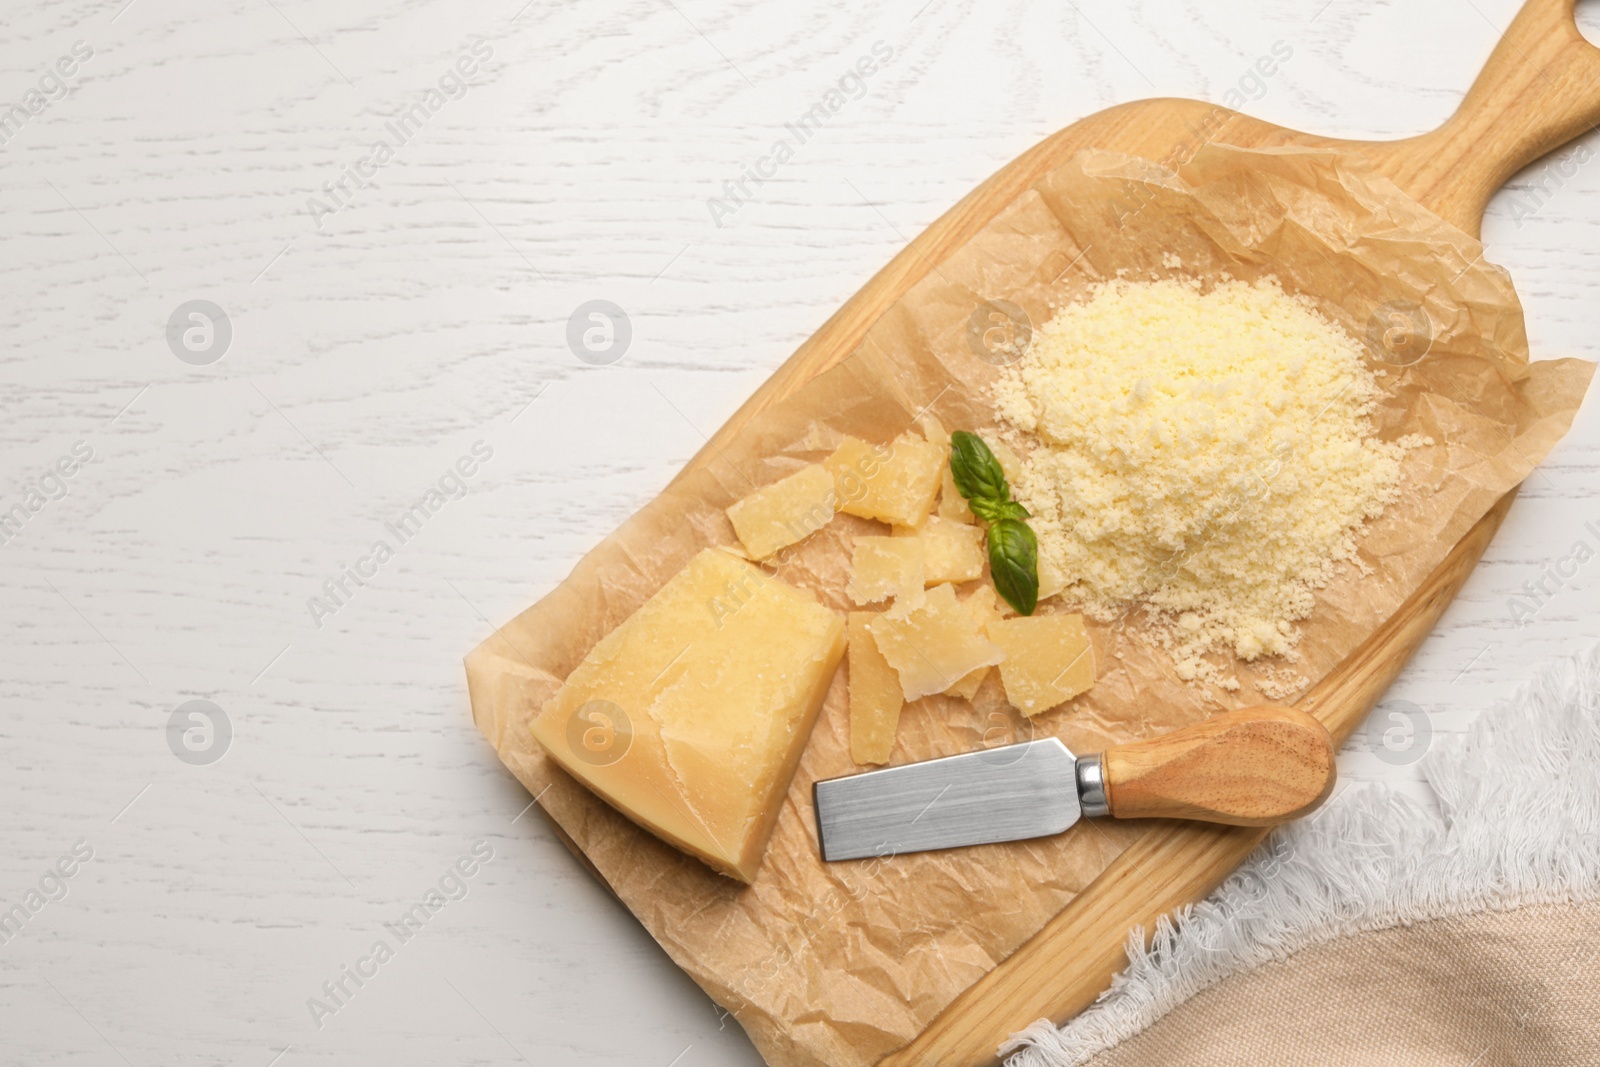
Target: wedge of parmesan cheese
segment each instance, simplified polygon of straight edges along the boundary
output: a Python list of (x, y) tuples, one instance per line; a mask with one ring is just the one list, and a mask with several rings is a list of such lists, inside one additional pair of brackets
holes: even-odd
[(847, 437), (824, 464), (833, 476), (838, 511), (891, 524), (918, 525), (931, 511), (940, 486), (940, 470), (949, 451), (908, 432), (900, 436), (891, 445), (872, 445), (853, 437)]
[(852, 576), (847, 590), (853, 602), (863, 604), (893, 598), (897, 605), (915, 606), (923, 602), (924, 594), (924, 545), (920, 539), (879, 536), (857, 536), (852, 545)]
[(747, 883), (753, 880), (799, 758), (845, 648), (843, 619), (810, 596), (727, 552), (707, 548), (591, 650), (531, 725), (534, 737), (568, 773), (642, 827), (722, 873)]
[(1053, 708), (1091, 688), (1095, 677), (1094, 657), (1082, 614), (1055, 614), (1001, 619), (988, 623), (984, 631), (1005, 653), (998, 670), (1008, 701), (1026, 716), (1032, 717)]
[[(997, 593), (991, 585), (985, 584), (980, 586), (961, 601), (982, 631), (991, 622), (1000, 619), (1002, 615)], [(982, 666), (968, 673), (947, 691), (951, 695), (971, 701), (992, 669), (988, 666)]]
[(820, 464), (810, 464), (799, 471), (742, 498), (727, 509), (727, 514), (742, 544), (752, 559), (761, 560), (790, 545), (797, 543), (828, 524), (834, 516), (835, 489), (832, 475)]
[(925, 582), (930, 585), (948, 582), (957, 583), (978, 579), (982, 576), (985, 560), (983, 544), (984, 533), (977, 527), (931, 515), (918, 526), (895, 526), (892, 531), (896, 537), (914, 537), (922, 540)]
[(870, 612), (851, 612), (848, 621), (848, 667), (851, 756), (859, 764), (883, 764), (889, 762), (895, 741), (903, 698), (897, 674), (883, 657), (866, 624), (877, 616)]
[(898, 608), (873, 618), (866, 623), (884, 657), (897, 674), (904, 698), (909, 701), (945, 691), (976, 669), (1001, 662), (1003, 650), (985, 637), (973, 615), (956, 597), (954, 586), (945, 583), (928, 591), (924, 605), (904, 611)]

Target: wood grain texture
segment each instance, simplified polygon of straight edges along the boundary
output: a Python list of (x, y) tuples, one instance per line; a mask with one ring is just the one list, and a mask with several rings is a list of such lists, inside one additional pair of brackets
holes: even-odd
[(1478, 234), (1488, 200), (1515, 172), (1600, 123), (1600, 51), (1583, 37), (1574, 21), (1576, 0), (1528, 0), (1507, 29), (1458, 110), (1440, 128), (1416, 138), (1364, 147), (1363, 151), (1417, 199), (1470, 233)]
[[(723, 422), (882, 265), (986, 177), (1078, 117), (1148, 97), (1226, 102), (1269, 123), (1348, 140), (1404, 138), (1445, 123), (1517, 8), (1517, 0), (1370, 5), (1348, 0), (1263, 0), (1246, 8), (1166, 0), (1032, 4), (588, 0), (583, 4), (216, 0), (17, 0), (0, 24), (0, 100), (15, 105), (78, 39), (96, 53), (0, 150), (0, 506), (11, 507), (79, 439), (96, 455), (0, 552), (0, 905), (17, 904), (67, 847), (83, 836), (97, 854), (0, 954), (0, 1063), (176, 1065), (535, 1064), (545, 1067), (758, 1067), (751, 1044), (565, 850), (468, 721), (459, 656), (560, 581), (592, 546), (662, 488)], [(1548, 580), (1600, 516), (1600, 417), (1594, 406), (1529, 482), (1484, 559), (1372, 718), (1340, 752), (1341, 783), (1382, 782), (1431, 804), (1414, 758), (1513, 692), (1536, 661), (1600, 639), (1600, 563)], [(1593, 294), (1600, 285), (1600, 168), (1569, 148), (1517, 175), (1488, 204), (1488, 258), (1513, 272), (1536, 355), (1597, 356)], [(481, 839), (497, 858), (334, 1017), (317, 1026), (305, 1005)], [(306, 207), (480, 37), (494, 57), (338, 214), (314, 221)], [(721, 226), (706, 208), (879, 38), (896, 59)], [(320, 625), (306, 605), (481, 438), (496, 452), (469, 485)], [(180, 363), (162, 336), (169, 314), (191, 298), (213, 299), (233, 318), (233, 348), (210, 367)], [(186, 765), (167, 747), (168, 716), (192, 697), (212, 699), (233, 719), (232, 748), (212, 766)], [(601, 297), (632, 317), (633, 345), (610, 367), (581, 363), (565, 341), (573, 309)], [(1389, 716), (1417, 725), (1400, 752), (1384, 747)], [(1278, 40), (1294, 52), (1270, 77), (1254, 67)], [(1037, 955), (1034, 988), (1065, 972)]]
[(1335, 783), (1336, 746), (1325, 725), (1308, 713), (1291, 708), (1261, 707), (1235, 710), (1159, 737), (1110, 747), (1100, 757), (1110, 815), (1117, 818), (1175, 818), (1238, 826), (1267, 826), (1309, 814), (1329, 796)]

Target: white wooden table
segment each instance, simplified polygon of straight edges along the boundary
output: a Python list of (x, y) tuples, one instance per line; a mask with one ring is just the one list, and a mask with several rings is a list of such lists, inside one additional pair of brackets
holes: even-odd
[[(1150, 95), (1247, 96), (1246, 111), (1288, 125), (1348, 136), (1403, 136), (1434, 126), (1450, 112), (1516, 7), (1514, 0), (1370, 7), (1347, 0), (1277, 0), (1227, 15), (1176, 0), (1039, 5), (907, 0), (866, 9), (840, 0), (720, 7), (705, 0), (371, 4), (296, 0), (16, 3), (0, 18), (0, 101), (19, 104), (0, 146), (1, 512), (23, 507), (1, 546), (0, 908), (23, 907), (0, 947), (0, 1063), (36, 1065), (503, 1064), (711, 1067), (759, 1062), (745, 1039), (566, 853), (470, 723), (460, 658), (488, 632), (553, 586), (588, 547), (657, 491), (760, 381), (899, 247), (992, 170), (1053, 130), (1103, 106)], [(1600, 417), (1594, 407), (1529, 485), (1475, 577), (1394, 691), (1446, 733), (1512, 692), (1539, 658), (1584, 648), (1600, 634), (1600, 563), (1587, 563), (1520, 627), (1507, 601), (1581, 539), (1600, 547)], [(1600, 163), (1581, 167), (1530, 216), (1512, 188), (1492, 204), (1485, 238), (1520, 286), (1536, 354), (1600, 357)], [(725, 191), (880, 40), (893, 57), (739, 205)], [(591, 366), (568, 348), (568, 317), (591, 299), (624, 308), (632, 338), (618, 362)], [(1363, 734), (1340, 761), (1348, 780), (1389, 779), (1422, 796), (1414, 762), (1382, 758)], [(169, 346), (167, 320), (196, 299), (223, 310), (232, 339), (183, 317)], [(1258, 83), (1247, 72), (1278, 41), (1294, 54)], [(458, 481), (449, 472), (477, 444), (493, 454)], [(227, 719), (190, 718), (189, 700), (209, 700)], [(422, 501), (404, 539), (387, 528)], [(402, 138), (388, 124), (421, 100)]]

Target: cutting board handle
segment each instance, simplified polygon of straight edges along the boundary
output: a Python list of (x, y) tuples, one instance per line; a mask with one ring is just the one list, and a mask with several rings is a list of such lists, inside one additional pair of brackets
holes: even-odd
[(1600, 124), (1600, 50), (1583, 38), (1574, 18), (1575, 0), (1528, 0), (1513, 20), (1455, 114), (1434, 132), (1383, 146), (1397, 156), (1386, 169), (1402, 187), (1444, 217), (1476, 235), (1489, 198), (1508, 179), (1531, 162)]
[(1318, 719), (1301, 710), (1273, 705), (1231, 711), (1163, 736), (1111, 747), (1100, 755), (1101, 773), (1109, 814), (1118, 818), (1174, 817), (1238, 826), (1265, 826), (1306, 814), (1321, 804), (1334, 787), (1336, 746), (1328, 730)]

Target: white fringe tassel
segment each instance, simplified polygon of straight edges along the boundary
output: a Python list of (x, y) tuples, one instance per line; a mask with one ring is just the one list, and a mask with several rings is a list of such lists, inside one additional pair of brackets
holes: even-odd
[(1514, 700), (1481, 716), (1462, 737), (1440, 739), (1423, 760), (1424, 775), (1441, 800), (1440, 816), (1379, 785), (1348, 790), (1311, 818), (1279, 829), (1208, 899), (1159, 922), (1148, 950), (1140, 930), (1129, 934), (1129, 964), (1095, 1005), (1059, 1029), (1044, 1019), (1014, 1035), (999, 1048), (1009, 1067), (1074, 1067), (1142, 1030), (1186, 999), (1231, 975), (1341, 936), (1489, 909), (1600, 898), (1600, 651), (1600, 645), (1583, 656), (1547, 664)]

